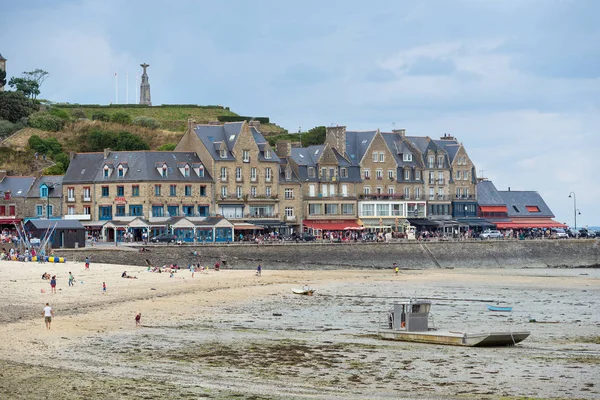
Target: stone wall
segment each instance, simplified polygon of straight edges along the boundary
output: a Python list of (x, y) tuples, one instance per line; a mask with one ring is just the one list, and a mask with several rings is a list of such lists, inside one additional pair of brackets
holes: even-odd
[[(210, 267), (218, 260), (225, 259), (232, 268), (239, 269), (255, 268), (258, 263), (267, 269), (299, 269), (390, 268), (395, 261), (402, 268), (414, 269), (433, 268), (491, 268), (600, 267), (600, 240), (573, 240), (557, 241), (545, 240), (541, 241), (469, 242), (418, 242), (383, 244), (308, 244), (258, 245), (251, 244), (233, 245), (178, 246), (172, 245), (150, 246), (151, 252), (141, 254), (137, 249), (106, 247), (89, 248), (78, 250), (56, 251), (57, 255), (64, 256), (71, 260), (75, 257), (80, 260), (89, 255), (94, 263), (110, 263), (134, 265), (146, 265), (146, 259), (153, 266), (176, 263), (182, 266), (194, 261)], [(199, 257), (192, 256), (195, 249), (201, 253)]]

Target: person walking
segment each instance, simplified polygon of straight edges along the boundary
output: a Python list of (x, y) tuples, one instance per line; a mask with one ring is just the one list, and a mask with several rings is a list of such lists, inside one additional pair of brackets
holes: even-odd
[(195, 268), (193, 264), (190, 265), (191, 277), (194, 278), (195, 270)]
[(50, 281), (51, 289), (51, 293), (52, 293), (56, 294), (56, 275), (53, 275)]
[(49, 330), (51, 326), (52, 316), (53, 318), (54, 314), (52, 307), (49, 306), (49, 303), (46, 303), (46, 305), (43, 310), (42, 314), (44, 318), (46, 327)]
[(138, 313), (135, 318), (135, 321), (136, 327), (141, 327), (141, 315), (143, 314), (139, 313)]
[(261, 276), (262, 268), (260, 264), (259, 264), (257, 268), (257, 276)]
[(86, 256), (85, 261), (85, 270), (89, 270), (90, 261), (88, 256), (87, 258)]
[(72, 272), (69, 272), (68, 285), (69, 286), (74, 286), (74, 275), (73, 277)]
[(396, 262), (394, 262), (393, 265), (395, 272), (395, 273), (397, 276), (399, 272), (399, 268)]
[(101, 293), (105, 294), (106, 292), (106, 284), (104, 281), (102, 287), (103, 285), (103, 292)]

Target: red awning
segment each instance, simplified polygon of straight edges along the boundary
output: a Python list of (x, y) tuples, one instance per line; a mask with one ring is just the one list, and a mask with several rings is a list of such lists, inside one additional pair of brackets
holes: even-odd
[(354, 221), (350, 221), (330, 222), (326, 223), (322, 222), (309, 221), (305, 220), (302, 224), (306, 227), (319, 230), (332, 230), (336, 231), (347, 230), (360, 230), (364, 228), (358, 224)]
[(483, 212), (504, 212), (504, 213), (508, 212), (506, 206), (480, 206), (480, 210)]
[(548, 218), (546, 219), (542, 218), (532, 219), (533, 218), (527, 219), (526, 218), (520, 219), (516, 218), (509, 222), (496, 222), (495, 224), (498, 229), (514, 229), (537, 228), (565, 228), (568, 226)]
[(21, 222), (21, 218), (0, 218), (0, 224), (8, 224)]

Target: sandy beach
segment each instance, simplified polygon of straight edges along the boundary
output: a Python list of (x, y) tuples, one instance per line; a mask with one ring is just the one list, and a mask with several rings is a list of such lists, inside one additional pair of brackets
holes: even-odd
[[(600, 270), (594, 269), (403, 270), (398, 276), (391, 270), (263, 271), (261, 278), (251, 270), (226, 270), (203, 273), (181, 270), (173, 275), (147, 272), (146, 268), (93, 263), (87, 272), (83, 263), (49, 264), (0, 262), (0, 399), (35, 399), (39, 398), (92, 399), (235, 398), (241, 399), (302, 398), (348, 399), (377, 398), (518, 398), (523, 395), (538, 398), (600, 398), (597, 379), (600, 374)], [(432, 311), (437, 328), (462, 331), (531, 330), (531, 337), (513, 348), (467, 348), (386, 341), (376, 339), (377, 324), (394, 300), (415, 295), (434, 299)], [(484, 307), (489, 302), (505, 302), (513, 305), (513, 313), (493, 314)], [(41, 309), (48, 301), (55, 311), (51, 329), (46, 331)], [(317, 290), (313, 297), (292, 295), (291, 289), (308, 283)], [(40, 279), (44, 271), (57, 276), (57, 294), (50, 293), (50, 282)], [(73, 288), (67, 284), (69, 270), (76, 277)], [(135, 327), (135, 314), (142, 313), (142, 327)], [(121, 279), (123, 270), (139, 279)]]

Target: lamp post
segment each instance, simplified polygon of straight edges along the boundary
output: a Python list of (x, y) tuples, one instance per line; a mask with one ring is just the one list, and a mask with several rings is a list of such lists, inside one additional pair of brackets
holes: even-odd
[(577, 214), (579, 211), (579, 215), (581, 214), (579, 210), (577, 209), (576, 204), (576, 196), (575, 192), (570, 192), (568, 197), (571, 198), (573, 198), (573, 204), (574, 222), (574, 227), (576, 232), (577, 230)]

